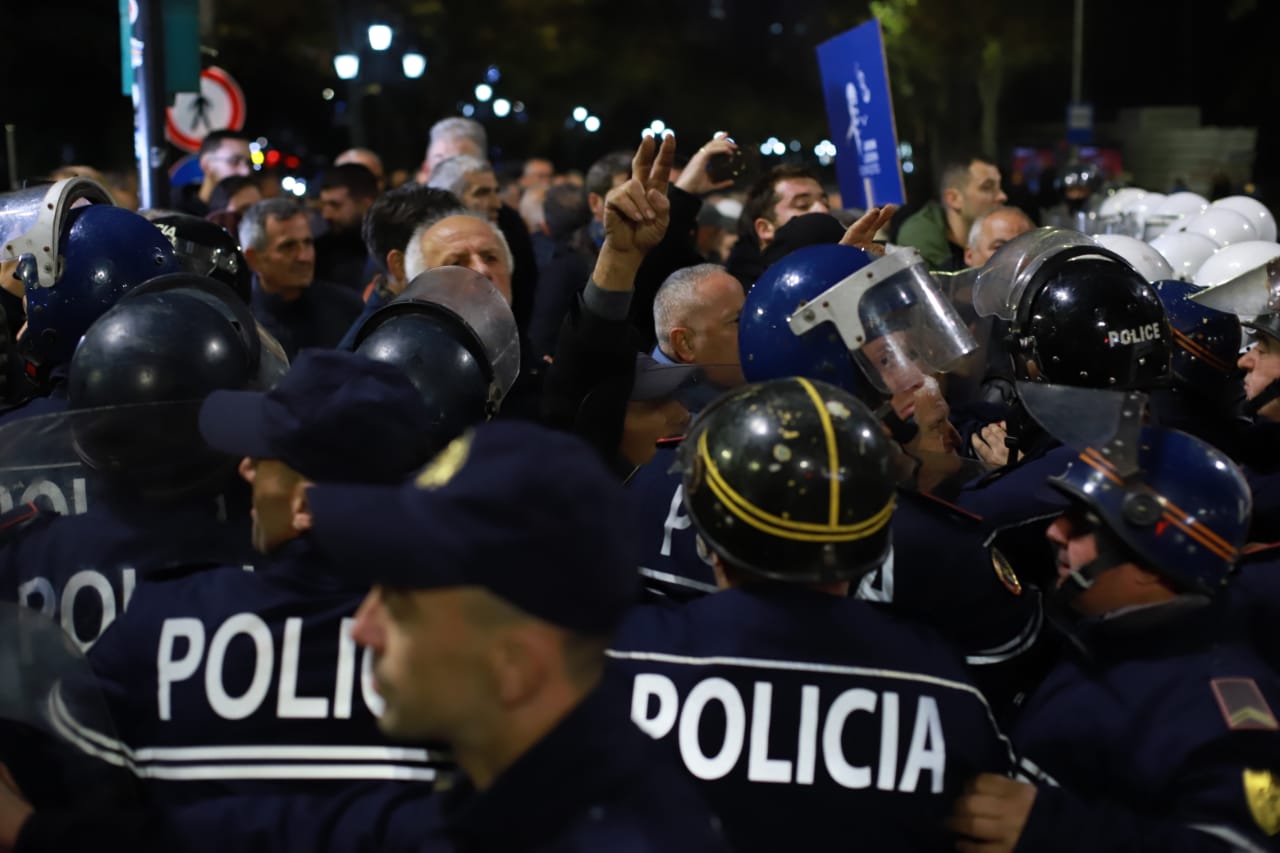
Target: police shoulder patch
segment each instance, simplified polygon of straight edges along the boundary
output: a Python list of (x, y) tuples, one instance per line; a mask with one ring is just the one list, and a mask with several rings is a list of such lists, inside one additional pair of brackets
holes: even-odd
[(435, 489), (446, 485), (467, 462), (472, 441), (472, 433), (468, 431), (452, 441), (429, 462), (418, 474), (415, 481), (416, 486), (421, 489)]
[(1246, 799), (1252, 816), (1258, 826), (1268, 835), (1275, 835), (1280, 832), (1280, 780), (1269, 770), (1244, 769), (1243, 774), (1243, 783)]
[(1210, 680), (1210, 685), (1229, 730), (1280, 730), (1280, 725), (1253, 678), (1222, 678)]

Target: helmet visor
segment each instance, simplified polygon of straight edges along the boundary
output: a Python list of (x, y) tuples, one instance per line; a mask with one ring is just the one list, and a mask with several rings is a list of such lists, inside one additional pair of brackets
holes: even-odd
[(61, 235), (63, 218), (73, 207), (89, 203), (113, 204), (113, 200), (105, 188), (88, 178), (73, 177), (48, 185), (39, 186), (0, 195), (0, 262), (14, 261), (26, 257), (32, 259), (35, 275), (28, 277), (42, 287), (53, 287), (58, 275), (59, 242)]
[(416, 277), (390, 305), (414, 302), (443, 308), (466, 326), (479, 342), (494, 374), (494, 381), (505, 398), (520, 372), (520, 344), (515, 318), (504, 297), (484, 276), (464, 267), (450, 266), (428, 270)]
[(1280, 257), (1277, 257), (1220, 284), (1189, 297), (1194, 301), (1207, 307), (1248, 318), (1280, 312)]
[(832, 322), (857, 363), (880, 393), (897, 394), (920, 386), (926, 374), (947, 370), (953, 363), (976, 348), (974, 339), (952, 304), (942, 295), (917, 251), (907, 250), (889, 254), (848, 276), (799, 309), (788, 321), (793, 334), (805, 334), (821, 323)]
[(1097, 248), (1097, 244), (1084, 233), (1065, 228), (1043, 227), (1017, 236), (998, 249), (977, 274), (973, 287), (973, 306), (979, 316), (995, 316), (1011, 321), (1015, 319), (1018, 306), (1025, 291), (1044, 262), (1063, 249), (1079, 246)]

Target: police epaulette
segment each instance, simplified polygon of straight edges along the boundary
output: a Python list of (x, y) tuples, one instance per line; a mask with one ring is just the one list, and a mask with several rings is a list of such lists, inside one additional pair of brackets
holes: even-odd
[(41, 519), (47, 520), (58, 517), (58, 513), (46, 497), (40, 496), (30, 501), (18, 505), (7, 511), (0, 514), (0, 546), (6, 545), (18, 538), (24, 530)]

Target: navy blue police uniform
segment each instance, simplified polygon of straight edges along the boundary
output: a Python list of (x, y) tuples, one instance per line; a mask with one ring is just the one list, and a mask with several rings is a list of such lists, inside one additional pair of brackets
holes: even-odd
[[(1052, 850), (1166, 850), (1273, 849), (1280, 819), (1280, 727), (1273, 710), (1280, 697), (1280, 679), (1255, 651), (1236, 640), (1237, 627), (1222, 624), (1234, 608), (1225, 590), (1248, 532), (1249, 487), (1229, 459), (1206, 442), (1175, 430), (1141, 425), (1144, 395), (1094, 393), (1093, 413), (1108, 412), (1107, 397), (1123, 401), (1110, 423), (1051, 484), (1071, 500), (1071, 508), (1050, 532), (1057, 551), (1058, 597), (1077, 614), (1061, 624), (1072, 641), (1069, 654), (1052, 668), (1024, 705), (1011, 733), (1024, 770), (1039, 785), (1017, 849)], [(1070, 411), (1054, 429), (1079, 429), (1080, 413)]]
[(720, 815), (730, 841), (738, 850), (835, 849), (855, 836), (870, 849), (951, 849), (942, 821), (969, 773), (1008, 772), (1014, 761), (985, 698), (969, 678), (962, 660), (935, 632), (880, 603), (849, 598), (842, 590), (870, 578), (869, 588), (893, 588), (897, 574), (881, 571), (895, 557), (890, 524), (898, 498), (889, 439), (867, 407), (845, 391), (796, 377), (745, 386), (722, 397), (696, 421), (680, 452), (685, 511), (730, 589), (686, 602), (636, 608), (623, 623), (609, 651), (613, 675), (630, 680), (632, 721), (674, 753)]
[[(284, 793), (317, 785), (331, 788), (365, 780), (433, 781), (443, 753), (388, 743), (375, 722), (382, 705), (371, 684), (369, 654), (361, 654), (349, 634), (363, 591), (327, 575), (306, 540), (287, 542), (250, 573), (238, 565), (206, 570), (181, 578), (139, 584), (127, 615), (114, 623), (88, 653), (95, 679), (87, 684), (66, 684), (52, 708), (54, 719), (98, 757), (134, 771), (156, 804), (175, 806), (225, 794)], [(86, 690), (89, 699), (101, 692), (118, 731), (114, 734), (87, 731), (75, 710)]]
[(631, 714), (639, 728), (669, 744), (722, 818), (730, 842), (739, 850), (835, 849), (854, 838), (868, 849), (950, 850), (941, 822), (967, 775), (980, 771), (1003, 772), (1011, 768), (1012, 756), (984, 699), (953, 652), (937, 636), (877, 605), (780, 584), (724, 591), (680, 606), (638, 607), (623, 624), (609, 652), (614, 674), (632, 680)]
[[(89, 657), (95, 678), (80, 694), (105, 693), (121, 736), (85, 732), (76, 742), (102, 759), (129, 768), (146, 783), (158, 802), (179, 803), (216, 795), (264, 791), (285, 794), (293, 786), (310, 783), (338, 786), (361, 780), (430, 781), (440, 756), (419, 747), (407, 748), (388, 743), (375, 726), (379, 703), (368, 682), (369, 660), (359, 655), (348, 631), (364, 590), (361, 582), (336, 580), (333, 566), (313, 552), (305, 531), (273, 545), (255, 573), (231, 566), (138, 586), (128, 611), (96, 643)], [(254, 460), (255, 472), (270, 459), (311, 481), (394, 482), (427, 458), (437, 439), (423, 398), (400, 368), (347, 352), (306, 351), (277, 387), (268, 392), (214, 391), (200, 410), (200, 431), (214, 449)], [(68, 688), (60, 717), (71, 734), (85, 727), (76, 714), (77, 699)]]
[(61, 515), (51, 509), (39, 510), (9, 542), (0, 539), (0, 600), (15, 601), (59, 621), (78, 645), (87, 649), (128, 606), (138, 583), (149, 577), (229, 564), (250, 568), (258, 561), (250, 545), (249, 515), (246, 489), (230, 487), (224, 496), (159, 502), (121, 493), (99, 494), (89, 489), (89, 510), (81, 514)]
[[(1029, 699), (1011, 733), (1027, 775), (1041, 784), (1018, 849), (1039, 850), (1275, 850), (1275, 836), (1280, 827), (1280, 726), (1275, 715), (1280, 689), (1274, 671), (1248, 647), (1215, 642), (1222, 629), (1210, 613), (1193, 617), (1171, 620), (1159, 630), (1144, 626), (1126, 637), (1120, 629), (1124, 616), (1108, 627), (1106, 641), (1089, 643), (1089, 657), (1071, 657), (1054, 668)], [(1145, 617), (1140, 611), (1126, 618), (1139, 622)]]

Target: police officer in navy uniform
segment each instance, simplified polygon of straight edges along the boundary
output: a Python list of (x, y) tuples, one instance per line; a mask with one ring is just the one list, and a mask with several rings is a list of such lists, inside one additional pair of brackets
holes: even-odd
[(0, 207), (6, 221), (0, 228), (0, 263), (22, 282), (26, 307), (26, 326), (17, 339), (17, 352), (27, 390), (16, 405), (0, 413), (0, 423), (66, 409), (66, 369), (79, 340), (93, 322), (129, 290), (153, 277), (182, 271), (169, 241), (153, 226), (135, 212), (114, 206), (108, 191), (87, 178), (73, 177), (45, 186), (0, 195)]
[[(973, 306), (979, 316), (992, 317), (1003, 327), (1014, 377), (1021, 381), (1090, 388), (1148, 390), (1169, 384), (1172, 347), (1169, 322), (1157, 292), (1128, 262), (1082, 233), (1062, 228), (1045, 227), (1021, 234), (1002, 246), (979, 271), (973, 284)], [(975, 455), (997, 468), (994, 473), (958, 495), (957, 504), (997, 527), (1061, 510), (1061, 498), (1043, 483), (1063, 471), (1074, 455), (1044, 431), (1015, 398), (1001, 419), (984, 425), (966, 424), (961, 429)]]
[(639, 607), (624, 622), (610, 651), (613, 667), (631, 683), (631, 715), (637, 725), (677, 754), (723, 819), (730, 842), (739, 850), (832, 849), (856, 843), (871, 849), (950, 849), (941, 821), (964, 780), (977, 769), (997, 773), (1011, 770), (1012, 758), (986, 702), (952, 649), (935, 633), (879, 605), (849, 598), (850, 588), (893, 558), (892, 519), (896, 498), (889, 437), (865, 405), (839, 388), (799, 377), (744, 386), (705, 409), (682, 446), (684, 502), (722, 591), (681, 605)]
[(222, 283), (196, 276), (179, 274), (154, 279), (130, 292), (88, 329), (71, 360), (67, 383), (69, 412), (19, 420), (2, 428), (5, 466), (23, 472), (28, 491), (58, 502), (14, 510), (23, 528), (10, 527), (0, 542), (0, 597), (41, 611), (60, 622), (82, 648), (88, 647), (129, 603), (137, 584), (152, 575), (204, 566), (253, 564), (254, 556), (249, 542), (248, 491), (235, 475), (235, 459), (207, 448), (196, 427), (200, 399), (214, 390), (260, 387), (288, 367), (259, 337), (247, 308)]
[(1068, 499), (1070, 508), (1049, 527), (1048, 536), (1056, 551), (1057, 591), (1077, 618), (1067, 626), (1076, 652), (1059, 662), (1027, 702), (1011, 732), (1023, 769), (1035, 784), (988, 775), (975, 778), (957, 804), (950, 826), (968, 840), (959, 849), (984, 850), (1256, 850), (1273, 849), (1280, 826), (1280, 680), (1258, 655), (1222, 632), (1223, 596), (1248, 530), (1250, 499), (1245, 479), (1224, 454), (1183, 432), (1142, 425), (1143, 395), (1093, 392), (1090, 404), (1061, 425), (1079, 439), (1071, 442), (1078, 456), (1052, 485)]
[(577, 438), (525, 423), (496, 421), (463, 435), (398, 490), (320, 485), (309, 495), (318, 545), (355, 580), (375, 584), (359, 611), (353, 635), (374, 653), (373, 679), (387, 704), (378, 724), (392, 737), (443, 740), (452, 746), (462, 774), (451, 789), (438, 795), (442, 828), (419, 833), (459, 851), (674, 850), (725, 850), (712, 815), (680, 772), (627, 718), (626, 694), (604, 677), (606, 644), (639, 592), (627, 522), (630, 508), (620, 485), (590, 447)]
[[(397, 482), (452, 436), (435, 431), (421, 395), (398, 368), (347, 352), (306, 350), (278, 387), (268, 392), (220, 391), (210, 395), (200, 410), (200, 430), (212, 447), (243, 458), (238, 469), (253, 490), (253, 546), (263, 555), (254, 573), (233, 565), (139, 585), (128, 612), (101, 637), (89, 655), (97, 681), (82, 688), (104, 690), (118, 729), (118, 737), (84, 735), (89, 752), (126, 767), (145, 781), (154, 803), (182, 804), (217, 795), (285, 793), (313, 784), (331, 791), (367, 780), (434, 781), (440, 757), (436, 750), (390, 743), (376, 729), (382, 703), (368, 679), (369, 656), (361, 655), (349, 633), (364, 589), (315, 552), (306, 486), (314, 481)], [(78, 728), (74, 684), (54, 704), (54, 719), (72, 731)]]
[[(740, 361), (747, 379), (755, 382), (794, 376), (829, 382), (855, 395), (879, 414), (905, 455), (897, 507), (891, 522), (894, 532), (894, 559), (876, 567), (854, 586), (856, 596), (885, 603), (937, 629), (983, 672), (984, 687), (992, 693), (1009, 693), (1008, 674), (1038, 637), (1041, 618), (1037, 594), (1023, 586), (1012, 568), (994, 563), (984, 542), (987, 532), (981, 520), (953, 505), (957, 483), (978, 475), (979, 467), (956, 454), (954, 432), (933, 374), (947, 369), (975, 346), (964, 325), (912, 252), (877, 257), (847, 244), (800, 248), (769, 268), (748, 295), (739, 332)], [(711, 582), (704, 564), (690, 559), (692, 531), (671, 498), (661, 540), (684, 565), (693, 567), (687, 576), (703, 584)]]

